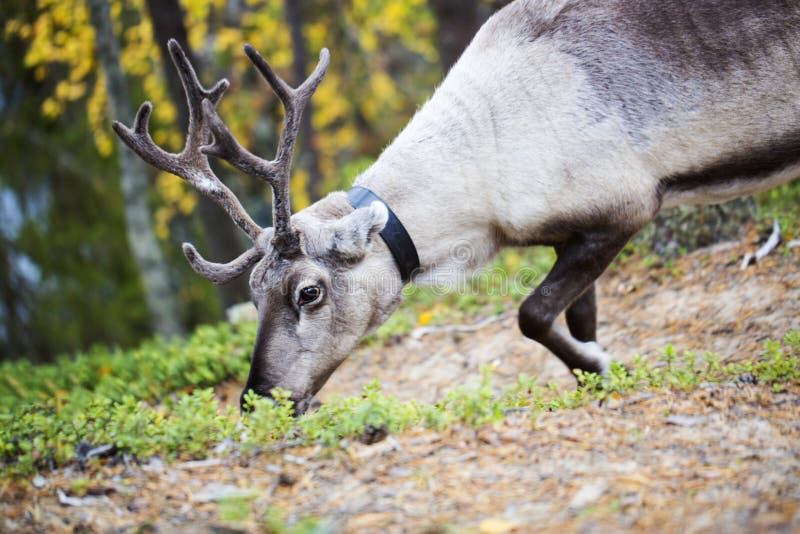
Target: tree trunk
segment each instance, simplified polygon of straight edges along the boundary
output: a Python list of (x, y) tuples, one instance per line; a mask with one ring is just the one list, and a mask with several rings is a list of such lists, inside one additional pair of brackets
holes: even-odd
[(0, 361), (13, 359), (22, 355), (28, 355), (34, 360), (38, 355), (32, 348), (32, 342), (35, 337), (26, 325), (19, 319), (19, 311), (23, 306), (24, 294), (26, 290), (24, 282), (15, 272), (13, 250), (13, 244), (5, 239), (0, 235), (0, 318), (2, 322), (0, 329)]
[[(154, 329), (158, 333), (165, 336), (179, 334), (182, 330), (178, 317), (178, 309), (169, 280), (167, 267), (152, 228), (150, 212), (147, 202), (147, 176), (145, 164), (117, 138), (117, 151), (120, 166), (121, 188), (123, 196), (127, 238), (142, 279), (144, 294)], [(111, 116), (130, 120), (134, 114), (130, 104), (128, 89), (118, 61), (119, 55), (118, 43), (113, 34), (107, 0), (88, 0), (91, 23), (95, 31), (94, 48), (95, 54), (105, 74), (109, 111)]]
[[(167, 43), (170, 38), (176, 39), (197, 71), (200, 78), (200, 66), (188, 44), (187, 33), (181, 8), (177, 0), (147, 0), (147, 6), (154, 29), (154, 35), (161, 54), (170, 97), (178, 113), (178, 126), (185, 133), (188, 129), (188, 111), (184, 91), (168, 50)], [(207, 257), (216, 261), (227, 262), (241, 254), (243, 244), (239, 238), (235, 227), (225, 213), (207, 197), (198, 195), (198, 212), (203, 226), (205, 243), (209, 249)], [(234, 304), (248, 299), (248, 285), (246, 277), (241, 277), (223, 286), (217, 286), (217, 293), (225, 308)], [(216, 172), (218, 166), (212, 161)]]
[[(308, 174), (307, 192), (309, 199), (313, 202), (321, 198), (321, 174), (319, 169), (318, 154), (314, 144), (314, 136), (311, 121), (313, 104), (310, 100), (306, 106), (301, 122), (300, 133), (298, 140), (298, 151), (295, 159), (298, 165), (305, 169)], [(284, 0), (285, 17), (290, 29), (293, 58), (292, 65), (292, 85), (296, 86), (304, 81), (308, 73), (308, 55), (305, 40), (302, 34), (302, 25), (303, 19), (302, 6), (303, 2), (299, 0)]]
[(458, 59), (479, 28), (482, 22), (482, 18), (479, 11), (480, 5), (479, 0), (429, 0), (429, 4), (434, 13), (437, 23), (436, 39), (443, 71), (446, 73)]

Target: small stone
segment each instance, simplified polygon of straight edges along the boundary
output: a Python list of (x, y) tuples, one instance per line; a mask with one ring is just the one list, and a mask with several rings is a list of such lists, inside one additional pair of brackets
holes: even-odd
[(250, 302), (243, 302), (231, 306), (225, 310), (226, 317), (229, 323), (236, 324), (251, 322), (256, 322), (258, 319), (257, 311), (254, 305)]
[(512, 429), (499, 434), (498, 438), (501, 443), (515, 443), (520, 442), (523, 436), (521, 432), (517, 429)]
[(294, 464), (303, 465), (307, 463), (307, 462), (305, 458), (287, 453), (283, 455), (283, 459), (287, 462), (296, 463)]
[(280, 473), (281, 470), (279, 465), (275, 464), (266, 464), (264, 468), (265, 471), (269, 473), (276, 474)]
[(413, 472), (409, 469), (400, 467), (394, 467), (388, 470), (388, 475), (391, 477), (401, 478), (410, 476)]
[(79, 498), (70, 496), (66, 494), (59, 488), (57, 488), (56, 492), (59, 503), (63, 506), (67, 506), (78, 507), (90, 504), (96, 503), (96, 497), (91, 497)]
[(581, 487), (572, 498), (568, 508), (573, 511), (578, 511), (595, 502), (604, 494), (607, 488), (607, 483), (601, 480), (586, 484)]

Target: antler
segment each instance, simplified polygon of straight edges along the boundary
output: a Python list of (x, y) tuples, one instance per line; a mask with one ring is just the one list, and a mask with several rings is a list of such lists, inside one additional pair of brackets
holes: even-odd
[[(219, 180), (210, 167), (207, 157), (201, 151), (201, 147), (209, 140), (209, 127), (203, 112), (203, 101), (215, 107), (230, 84), (226, 79), (221, 80), (208, 91), (201, 85), (193, 68), (177, 41), (171, 39), (168, 44), (170, 54), (179, 74), (185, 92), (189, 110), (189, 125), (184, 149), (178, 154), (168, 153), (154, 143), (149, 133), (149, 120), (153, 106), (148, 100), (139, 107), (132, 130), (116, 120), (113, 125), (114, 130), (125, 143), (144, 160), (155, 167), (183, 178), (225, 210), (234, 221), (248, 236), (254, 244), (262, 230), (246, 212), (233, 192)], [(217, 264), (205, 261), (191, 244), (185, 243), (183, 250), (194, 271), (217, 284), (225, 283), (240, 275), (261, 258), (254, 247), (228, 264)]]
[[(132, 129), (116, 121), (112, 124), (114, 130), (126, 144), (144, 160), (154, 166), (185, 179), (199, 191), (221, 206), (253, 242), (254, 246), (234, 260), (226, 264), (213, 263), (203, 259), (191, 244), (184, 242), (183, 251), (192, 267), (197, 273), (218, 284), (225, 283), (242, 274), (263, 256), (263, 246), (257, 241), (263, 231), (246, 212), (232, 191), (223, 184), (210, 168), (207, 153), (227, 159), (239, 169), (265, 179), (273, 188), (275, 233), (273, 243), (282, 253), (293, 254), (299, 251), (299, 240), (290, 225), (289, 185), (288, 181), (293, 147), (300, 122), (300, 117), (307, 101), (320, 82), (328, 63), (328, 50), (322, 50), (320, 63), (310, 78), (295, 90), (290, 87), (272, 72), (270, 68), (251, 46), (245, 46), (245, 52), (276, 92), (286, 108), (283, 131), (280, 137), (278, 155), (274, 161), (268, 162), (255, 157), (239, 145), (219, 118), (215, 108), (230, 83), (224, 78), (208, 90), (202, 87), (191, 64), (176, 41), (172, 38), (167, 45), (178, 72), (186, 95), (189, 111), (189, 124), (185, 146), (179, 154), (168, 153), (154, 143), (149, 133), (149, 118), (153, 108), (151, 102), (144, 102), (137, 112)], [(205, 146), (212, 130), (216, 141), (211, 146)]]
[(290, 223), (291, 211), (289, 195), (289, 181), (294, 144), (300, 127), (302, 114), (307, 103), (320, 83), (329, 65), (329, 51), (325, 48), (321, 49), (319, 62), (310, 76), (298, 88), (292, 88), (276, 74), (258, 52), (251, 45), (247, 44), (243, 47), (245, 53), (281, 101), (285, 110), (284, 118), (275, 159), (270, 162), (254, 155), (240, 145), (219, 117), (211, 100), (203, 100), (203, 110), (209, 126), (214, 136), (213, 144), (200, 148), (203, 153), (224, 159), (242, 172), (259, 177), (271, 185), (273, 192), (273, 225), (275, 233), (271, 244), (284, 256), (291, 257), (299, 252), (299, 240), (296, 232), (292, 230)]

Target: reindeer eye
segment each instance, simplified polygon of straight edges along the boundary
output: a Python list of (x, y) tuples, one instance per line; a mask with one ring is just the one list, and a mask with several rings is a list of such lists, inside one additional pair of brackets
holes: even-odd
[(308, 286), (301, 289), (299, 293), (299, 300), (298, 304), (301, 306), (307, 304), (317, 301), (321, 295), (321, 288), (318, 286)]

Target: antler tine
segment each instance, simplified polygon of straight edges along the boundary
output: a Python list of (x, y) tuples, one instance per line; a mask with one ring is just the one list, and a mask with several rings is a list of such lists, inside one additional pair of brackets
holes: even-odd
[(275, 230), (273, 245), (279, 248), (284, 254), (288, 255), (299, 250), (299, 239), (290, 226), (291, 211), (289, 193), (289, 180), (294, 143), (298, 133), (303, 110), (324, 76), (330, 61), (328, 49), (321, 49), (320, 60), (311, 75), (296, 89), (291, 87), (277, 75), (263, 58), (251, 45), (247, 44), (244, 48), (245, 53), (281, 101), (285, 109), (285, 113), (275, 160), (268, 161), (253, 155), (239, 144), (217, 114), (211, 102), (203, 102), (203, 110), (210, 129), (214, 136), (214, 143), (201, 149), (205, 154), (223, 158), (243, 172), (263, 179), (269, 183), (273, 190), (273, 225)]
[(256, 246), (249, 249), (234, 260), (226, 264), (214, 263), (206, 260), (200, 255), (192, 244), (188, 243), (183, 243), (182, 249), (193, 270), (213, 283), (219, 285), (224, 284), (238, 277), (260, 260), (263, 256), (263, 252), (259, 251)]
[(118, 121), (112, 122), (112, 127), (123, 142), (145, 161), (153, 166), (176, 175), (179, 170), (176, 157), (155, 145), (149, 133), (149, 118), (152, 112), (152, 104), (146, 100), (139, 108), (134, 119), (133, 128), (129, 128)]
[(189, 129), (186, 142), (185, 153), (199, 154), (198, 149), (208, 141), (209, 131), (204, 119), (202, 104), (207, 98), (215, 107), (230, 84), (226, 79), (219, 80), (209, 91), (203, 88), (193, 67), (180, 46), (175, 39), (169, 39), (168, 46), (170, 55), (177, 70), (186, 96), (189, 112)]
[[(201, 85), (192, 66), (178, 43), (173, 39), (169, 41), (169, 50), (185, 91), (189, 112), (189, 125), (184, 149), (178, 154), (166, 152), (155, 144), (149, 133), (149, 119), (152, 112), (152, 104), (146, 101), (141, 105), (134, 120), (132, 129), (115, 120), (112, 128), (130, 148), (145, 161), (155, 167), (183, 178), (225, 210), (232, 219), (248, 236), (255, 244), (262, 230), (247, 213), (233, 192), (219, 180), (210, 167), (207, 157), (199, 150), (209, 139), (209, 129), (202, 103), (208, 102), (212, 107), (218, 103), (230, 83), (226, 80), (221, 80), (208, 90)], [(235, 260), (227, 264), (215, 264), (202, 259), (190, 245), (192, 252), (186, 254), (195, 271), (216, 283), (227, 281), (240, 274), (254, 263), (254, 258), (263, 256), (263, 248), (255, 246)]]

